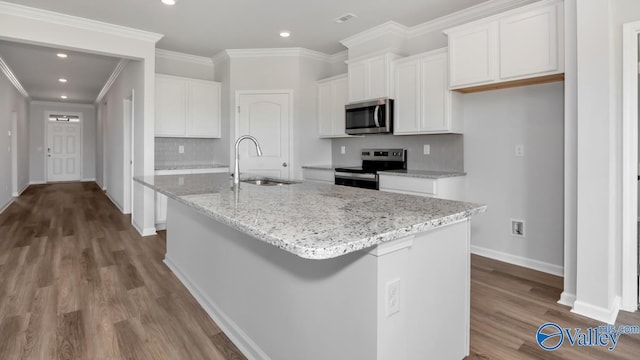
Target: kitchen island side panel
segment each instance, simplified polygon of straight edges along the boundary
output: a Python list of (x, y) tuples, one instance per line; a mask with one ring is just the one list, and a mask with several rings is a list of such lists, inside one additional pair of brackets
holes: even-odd
[(167, 253), (165, 261), (219, 326), (249, 359), (296, 359), (376, 359), (376, 317), (377, 307), (376, 284), (376, 259), (365, 252), (356, 252), (335, 258), (323, 260), (305, 259), (291, 254), (220, 223), (174, 200), (169, 197), (167, 227)]

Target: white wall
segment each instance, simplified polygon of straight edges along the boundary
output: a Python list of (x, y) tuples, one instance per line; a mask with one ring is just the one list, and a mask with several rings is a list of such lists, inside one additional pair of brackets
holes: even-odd
[(156, 50), (156, 73), (185, 77), (204, 80), (214, 80), (214, 68), (212, 60), (179, 53), (162, 50)]
[[(554, 83), (468, 94), (463, 95), (464, 137), (464, 159), (466, 175), (466, 201), (488, 204), (488, 212), (472, 220), (472, 246), (477, 250), (495, 252), (512, 262), (524, 261), (525, 265), (562, 275), (563, 255), (563, 130), (564, 126), (563, 83)], [(525, 220), (525, 238), (513, 237), (510, 233), (510, 219)], [(515, 157), (516, 144), (524, 144), (525, 157)], [(512, 259), (513, 255), (524, 259)]]
[(27, 128), (28, 108), (26, 99), (18, 92), (3, 74), (0, 74), (0, 170), (0, 206), (0, 210), (4, 209), (6, 205), (12, 201), (12, 162), (11, 153), (7, 150), (11, 145), (11, 137), (8, 136), (8, 132), (12, 130), (12, 123), (11, 116), (12, 112), (16, 112), (18, 116), (18, 149), (12, 149), (18, 151), (18, 190), (22, 190), (28, 183), (28, 147)]
[[(331, 163), (331, 140), (317, 138), (317, 111), (316, 80), (329, 76), (330, 67), (328, 63), (304, 57), (290, 56), (266, 56), (264, 57), (240, 57), (222, 61), (216, 65), (216, 80), (221, 82), (223, 87), (222, 102), (222, 129), (223, 139), (220, 143), (216, 144), (215, 157), (216, 162), (233, 164), (233, 140), (240, 134), (235, 134), (234, 115), (232, 110), (236, 108), (235, 101), (235, 95), (237, 91), (248, 90), (293, 90), (293, 131), (292, 138), (294, 151), (291, 155), (294, 166), (292, 174), (293, 178), (302, 179), (301, 166), (306, 164)], [(225, 141), (226, 134), (230, 134)]]
[[(140, 119), (144, 119), (143, 104), (144, 69), (141, 61), (130, 61), (113, 84), (103, 99), (99, 107), (98, 112), (106, 116), (100, 120), (104, 122), (104, 128), (99, 130), (99, 135), (104, 137), (104, 162), (105, 166), (104, 183), (107, 193), (120, 209), (124, 208), (125, 187), (130, 185), (129, 179), (124, 179), (125, 137), (125, 131), (129, 131), (124, 125), (124, 100), (130, 97), (133, 89), (135, 95), (134, 110), (134, 129), (136, 133), (144, 131)], [(136, 141), (135, 145), (136, 149), (134, 163), (143, 162), (142, 151), (144, 146)]]
[[(154, 105), (155, 44), (162, 35), (100, 23), (73, 18), (71, 26), (68, 16), (49, 12), (43, 13), (37, 9), (26, 9), (21, 7), (15, 12), (12, 4), (3, 3), (1, 7), (10, 9), (6, 12), (0, 11), (0, 33), (4, 39), (52, 47), (56, 47), (139, 60), (138, 66), (143, 68), (143, 87), (136, 95), (136, 99), (141, 101), (136, 107), (135, 157), (136, 161), (134, 170), (136, 175), (152, 175), (154, 171)], [(155, 235), (154, 220), (154, 192), (139, 185), (139, 189), (134, 194), (134, 224), (143, 235)]]
[(45, 120), (46, 112), (51, 111), (78, 113), (82, 113), (82, 168), (81, 179), (84, 181), (96, 180), (95, 162), (96, 156), (96, 127), (95, 108), (93, 105), (79, 104), (72, 104), (53, 102), (47, 102), (31, 101), (29, 108), (29, 171), (31, 183), (42, 183), (46, 182), (45, 166), (46, 150), (47, 146), (45, 136)]

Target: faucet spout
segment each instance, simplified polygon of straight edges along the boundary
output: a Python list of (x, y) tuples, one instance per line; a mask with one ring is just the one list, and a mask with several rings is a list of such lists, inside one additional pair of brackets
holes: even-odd
[(256, 138), (250, 135), (242, 135), (236, 140), (235, 145), (235, 156), (233, 180), (234, 180), (234, 187), (238, 188), (239, 184), (240, 173), (239, 168), (239, 145), (241, 141), (247, 139), (251, 140), (254, 144), (256, 148), (257, 153), (258, 157), (263, 155), (261, 148)]

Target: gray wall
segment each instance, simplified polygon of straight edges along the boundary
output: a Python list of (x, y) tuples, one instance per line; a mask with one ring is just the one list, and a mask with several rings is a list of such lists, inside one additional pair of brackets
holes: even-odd
[[(384, 135), (370, 135), (362, 137), (333, 139), (332, 144), (332, 165), (337, 166), (355, 166), (360, 164), (360, 148), (407, 148), (407, 168), (412, 169), (423, 170), (464, 171), (464, 157), (463, 134), (443, 134), (441, 135), (416, 135), (406, 136)], [(423, 149), (425, 144), (430, 144), (430, 155), (424, 155)], [(341, 146), (346, 146), (346, 153), (341, 155)]]
[(13, 136), (18, 136), (18, 149), (11, 149), (18, 152), (18, 191), (22, 190), (28, 183), (29, 170), (28, 167), (28, 143), (27, 130), (28, 108), (27, 101), (13, 86), (4, 75), (0, 73), (0, 151), (0, 182), (0, 209), (2, 209), (12, 200), (12, 160), (11, 153), (5, 150), (11, 146), (11, 137), (7, 136), (8, 132), (12, 129), (11, 113), (16, 111), (18, 120), (18, 134), (13, 134)]
[[(484, 249), (553, 265), (559, 270), (563, 264), (563, 195), (564, 87), (561, 82), (463, 95), (465, 147), (464, 151), (466, 176), (466, 201), (488, 204), (488, 211), (472, 220), (472, 245)], [(511, 218), (525, 220), (526, 239), (510, 236), (510, 222)], [(525, 148), (525, 157), (515, 157), (516, 144), (523, 144)]]
[(32, 101), (30, 105), (29, 116), (29, 174), (31, 183), (41, 183), (46, 181), (45, 166), (45, 159), (47, 146), (45, 136), (45, 112), (49, 111), (72, 112), (82, 113), (82, 169), (81, 180), (96, 180), (96, 174), (95, 164), (96, 156), (96, 116), (95, 107), (91, 105), (81, 104), (72, 104), (53, 102), (44, 102)]
[[(157, 137), (155, 140), (155, 165), (156, 169), (165, 169), (172, 166), (181, 165), (210, 165), (214, 163), (214, 139), (186, 138), (165, 138)], [(179, 145), (184, 146), (184, 153), (179, 153)]]

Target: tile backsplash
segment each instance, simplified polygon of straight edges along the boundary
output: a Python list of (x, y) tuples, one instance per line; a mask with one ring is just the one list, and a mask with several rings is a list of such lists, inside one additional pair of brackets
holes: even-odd
[[(464, 151), (462, 134), (441, 134), (437, 135), (415, 135), (407, 136), (385, 135), (368, 135), (361, 137), (332, 139), (332, 166), (356, 166), (361, 164), (360, 153), (361, 148), (402, 148), (407, 149), (407, 165), (408, 169), (443, 171), (464, 171)], [(424, 147), (427, 143), (430, 148), (430, 155), (424, 155)], [(341, 146), (345, 146), (346, 154), (341, 154)]]
[[(165, 168), (178, 165), (203, 165), (214, 164), (214, 139), (188, 138), (173, 138), (155, 137), (155, 168)], [(179, 153), (179, 146), (184, 146), (184, 153)]]

